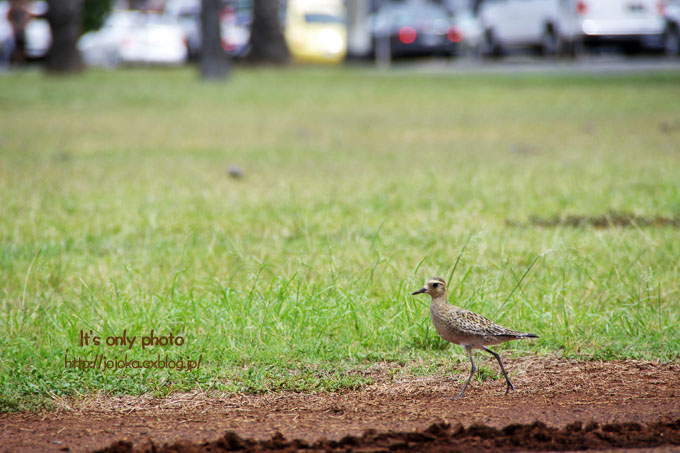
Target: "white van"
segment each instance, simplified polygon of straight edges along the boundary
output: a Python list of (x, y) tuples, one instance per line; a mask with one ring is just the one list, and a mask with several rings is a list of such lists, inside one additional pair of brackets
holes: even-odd
[(484, 28), (486, 54), (499, 55), (505, 50), (512, 47), (529, 47), (538, 49), (548, 56), (561, 52), (576, 53), (585, 45), (614, 44), (621, 45), (627, 51), (643, 48), (663, 49), (665, 44), (666, 22), (664, 17), (666, 4), (661, 0), (482, 0), (479, 13)]

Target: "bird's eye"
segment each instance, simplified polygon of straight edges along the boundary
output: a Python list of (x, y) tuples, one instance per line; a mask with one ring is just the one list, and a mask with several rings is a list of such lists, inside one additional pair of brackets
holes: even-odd
[(435, 288), (439, 287), (439, 283), (434, 283), (431, 285)]

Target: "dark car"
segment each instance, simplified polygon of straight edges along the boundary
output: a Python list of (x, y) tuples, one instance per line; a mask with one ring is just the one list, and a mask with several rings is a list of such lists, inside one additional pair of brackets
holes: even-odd
[(430, 2), (419, 1), (403, 3), (385, 3), (373, 16), (371, 29), (373, 34), (374, 52), (380, 52), (380, 46), (384, 46), (389, 42), (390, 56), (395, 57), (437, 55), (455, 55), (463, 38), (461, 31), (453, 25), (450, 15), (444, 7)]

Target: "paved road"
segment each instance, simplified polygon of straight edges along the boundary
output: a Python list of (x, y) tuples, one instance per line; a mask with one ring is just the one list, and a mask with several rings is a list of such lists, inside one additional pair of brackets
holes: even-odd
[(411, 71), (426, 73), (478, 73), (521, 74), (550, 73), (613, 74), (617, 73), (624, 74), (666, 71), (673, 72), (680, 72), (680, 58), (652, 57), (627, 57), (615, 55), (594, 55), (573, 59), (561, 59), (553, 60), (529, 56), (512, 56), (496, 60), (448, 59), (401, 60), (392, 63), (389, 68), (390, 72)]

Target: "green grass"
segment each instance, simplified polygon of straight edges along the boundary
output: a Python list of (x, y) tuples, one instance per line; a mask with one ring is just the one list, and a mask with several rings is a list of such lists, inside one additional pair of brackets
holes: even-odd
[[(460, 76), (375, 73), (365, 69), (286, 69), (237, 69), (227, 84), (202, 84), (191, 70), (92, 71), (76, 78), (48, 78), (35, 73), (0, 76), (0, 382), (0, 410), (30, 409), (49, 404), (52, 398), (96, 392), (162, 395), (194, 388), (249, 392), (359, 388), (370, 380), (362, 370), (384, 360), (404, 365), (404, 373), (449, 373), (457, 360), (467, 360), (461, 348), (446, 347), (430, 326), (427, 300), (409, 295), (430, 275), (450, 278), (451, 301), (512, 327), (540, 334), (540, 340), (500, 345), (505, 355), (535, 353), (601, 359), (629, 358), (675, 360), (680, 354), (680, 229), (655, 225), (605, 228), (534, 225), (530, 218), (622, 212), (645, 218), (680, 214), (680, 73), (623, 76)], [(126, 350), (106, 345), (79, 347), (80, 329), (101, 335), (181, 334), (185, 345), (127, 350), (129, 359), (203, 357), (200, 370), (81, 370), (64, 367), (65, 353), (86, 358), (124, 356)], [(234, 181), (225, 172), (232, 163), (243, 167), (245, 178)]]

